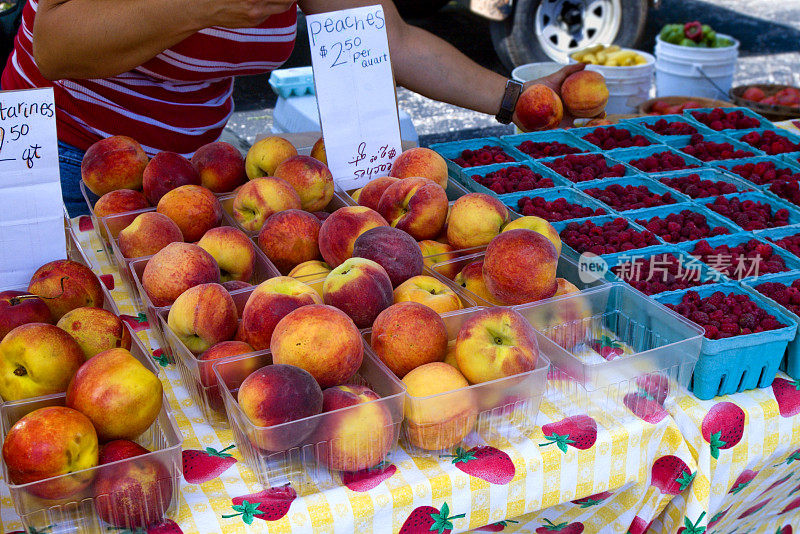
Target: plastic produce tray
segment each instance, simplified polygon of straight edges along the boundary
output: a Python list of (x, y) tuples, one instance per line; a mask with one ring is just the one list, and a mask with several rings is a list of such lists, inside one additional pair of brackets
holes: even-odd
[[(742, 150), (751, 152), (752, 156), (744, 156), (744, 158), (736, 158), (730, 161), (739, 160), (750, 157), (765, 156), (764, 152), (746, 143), (739, 141), (732, 137), (720, 134), (704, 135), (703, 142), (726, 143), (731, 144), (735, 150)], [(666, 144), (684, 154), (683, 149), (692, 144), (690, 138), (681, 138), (668, 141)], [(704, 162), (705, 165), (718, 160), (713, 159)]]
[[(706, 240), (712, 248), (722, 245), (727, 245), (733, 247), (754, 239), (760, 242), (770, 244), (773, 248), (773, 253), (781, 257), (784, 261), (787, 271), (800, 269), (800, 260), (792, 254), (778, 246), (771, 243), (758, 234), (748, 232), (744, 232), (733, 235), (725, 236), (717, 236)], [(734, 276), (727, 276), (736, 281), (759, 278), (766, 275), (757, 273), (757, 268), (749, 266), (745, 264), (741, 273), (734, 272)], [(697, 242), (683, 243), (677, 247), (691, 255), (697, 243)], [(713, 265), (704, 262), (712, 271), (725, 275)], [(738, 276), (741, 274), (746, 274), (750, 276)]]
[[(633, 222), (640, 220), (648, 221), (644, 223), (636, 223), (643, 227), (654, 217), (658, 217), (664, 219), (668, 214), (679, 213), (686, 210), (704, 215), (708, 224), (711, 229), (721, 226), (729, 230), (729, 235), (735, 234), (744, 231), (728, 219), (699, 204), (691, 203), (685, 203), (683, 204), (669, 205), (630, 211), (624, 214), (625, 218)], [(704, 238), (676, 243), (671, 243), (657, 234), (656, 235), (663, 244), (674, 245), (685, 243), (695, 243)]]
[[(749, 108), (743, 107), (732, 107), (730, 108), (723, 108), (726, 114), (726, 115), (736, 111), (741, 111), (744, 115), (758, 119), (760, 121), (759, 128), (768, 128), (773, 124), (762, 116)], [(704, 127), (709, 127), (704, 124), (695, 118), (694, 113), (708, 113), (717, 108), (695, 108), (693, 109), (688, 109), (683, 111), (683, 115), (689, 120), (694, 123)], [(725, 134), (732, 132), (741, 131), (741, 129), (724, 129), (717, 132)]]
[[(22, 520), (26, 532), (51, 532), (85, 534), (115, 530), (122, 530), (127, 526), (133, 532), (135, 525), (121, 525), (122, 529), (114, 528), (100, 519), (95, 508), (95, 504), (106, 505), (117, 498), (115, 494), (96, 495), (91, 484), (71, 495), (60, 499), (49, 500), (37, 496), (47, 485), (59, 480), (65, 481), (77, 477), (93, 480), (105, 466), (100, 466), (26, 484), (11, 484), (7, 465), (1, 461), (4, 480), (8, 486), (15, 510)], [(164, 492), (155, 491), (150, 498), (155, 500), (157, 508), (164, 511), (164, 516), (174, 517), (178, 507), (180, 481), (182, 474), (181, 448), (183, 437), (164, 397), (161, 411), (156, 421), (135, 441), (151, 451), (147, 454), (119, 461), (112, 464), (121, 469), (127, 465), (135, 465), (145, 461), (159, 462), (166, 470), (168, 477), (159, 480), (158, 485)], [(6, 435), (15, 422), (34, 410), (51, 406), (63, 406), (65, 402), (65, 393), (25, 400), (8, 402), (0, 405), (0, 441), (4, 440)], [(120, 519), (123, 512), (112, 507), (111, 513)], [(126, 518), (122, 521), (140, 522), (142, 518)], [(168, 493), (171, 497), (168, 501), (161, 498)]]
[[(737, 188), (737, 192), (757, 190), (758, 186), (738, 176), (717, 168), (703, 168), (699, 169), (693, 169), (667, 172), (659, 174), (657, 178), (659, 182), (675, 191), (679, 191), (677, 189), (667, 185), (663, 180), (674, 178), (687, 176), (693, 174), (697, 174), (701, 180), (707, 180), (715, 182), (721, 181), (733, 184)], [(704, 198), (709, 197), (699, 197), (693, 199)], [(690, 195), (685, 195), (691, 197)]]
[(625, 209), (615, 208), (603, 202), (586, 192), (589, 189), (597, 188), (601, 190), (604, 190), (613, 185), (618, 185), (625, 187), (630, 185), (635, 186), (646, 186), (650, 192), (660, 195), (670, 193), (675, 200), (675, 204), (667, 204), (672, 205), (686, 203), (692, 201), (689, 197), (653, 179), (640, 175), (636, 176), (602, 180), (600, 183), (590, 182), (585, 182), (574, 185), (580, 191), (601, 203), (609, 209), (618, 213), (626, 213), (631, 210)]
[[(800, 379), (800, 336), (796, 336), (793, 340), (789, 342), (786, 351), (786, 359), (782, 362), (781, 369), (783, 370), (793, 378)], [(743, 282), (743, 285), (752, 289), (758, 292), (758, 286), (765, 283), (772, 282), (781, 283), (786, 286), (790, 286), (792, 282), (800, 278), (800, 272), (796, 271), (781, 273), (766, 275), (756, 280), (750, 280)], [(780, 309), (796, 323), (800, 326), (800, 317), (769, 297), (759, 292), (759, 295), (764, 299)]]
[[(790, 203), (780, 199), (776, 196), (772, 194), (768, 196), (762, 192), (758, 191), (735, 193), (723, 195), (729, 199), (736, 197), (742, 200), (752, 200), (767, 203), (772, 207), (772, 213), (780, 209), (787, 209), (789, 212), (788, 224), (783, 226), (792, 226), (800, 224), (800, 208)], [(708, 205), (713, 203), (716, 197), (708, 197), (694, 201), (701, 205), (708, 207)], [(712, 211), (711, 208), (707, 208)]]
[[(789, 342), (795, 338), (797, 325), (790, 316), (777, 307), (773, 306), (756, 292), (742, 287), (737, 284), (715, 284), (692, 289), (704, 298), (719, 290), (726, 294), (745, 294), (787, 326), (776, 330), (715, 340), (703, 338), (702, 347), (692, 379), (691, 388), (696, 397), (707, 400), (720, 395), (727, 395), (752, 389), (768, 387), (774, 379)], [(663, 304), (678, 304), (687, 290), (664, 293), (653, 298)]]
[(553, 181), (553, 186), (543, 187), (527, 190), (527, 192), (546, 190), (552, 187), (571, 187), (571, 182), (553, 170), (532, 160), (519, 163), (503, 163), (479, 167), (468, 168), (463, 170), (461, 174), (464, 188), (472, 192), (477, 192), (486, 194), (498, 198), (502, 201), (509, 195), (513, 195), (518, 192), (499, 194), (477, 182), (473, 177), (486, 175), (504, 168), (524, 166), (528, 168), (535, 173), (540, 175), (544, 178), (549, 178)]
[(751, 184), (753, 188), (764, 190), (768, 189), (771, 183), (761, 184), (757, 184), (742, 176), (733, 170), (734, 167), (750, 163), (757, 164), (763, 162), (770, 162), (775, 164), (776, 169), (791, 169), (792, 173), (800, 173), (800, 164), (794, 163), (790, 161), (786, 161), (779, 157), (775, 156), (764, 156), (727, 160), (720, 160), (707, 163), (714, 167), (718, 168)]
[(283, 98), (288, 98), (294, 96), (302, 96), (306, 94), (315, 94), (313, 70), (309, 65), (305, 67), (299, 67), (273, 70), (270, 76), (268, 82), (270, 86), (277, 95)]
[(523, 153), (528, 157), (535, 160), (541, 158), (528, 154), (520, 149), (519, 145), (526, 141), (530, 141), (536, 143), (552, 143), (556, 142), (568, 145), (581, 150), (581, 153), (596, 152), (598, 147), (572, 134), (572, 130), (557, 129), (556, 130), (509, 135), (500, 137), (501, 141), (511, 147)]
[[(646, 395), (636, 395), (643, 389), (663, 403), (678, 389), (688, 385), (700, 350), (702, 329), (623, 283), (614, 283), (515, 308), (537, 329), (563, 349), (554, 353), (551, 358), (551, 383), (556, 401), (568, 413), (584, 413), (589, 404), (602, 407), (607, 416), (622, 420), (636, 411), (650, 412)], [(579, 357), (590, 345), (606, 334), (629, 349), (624, 355), (607, 361), (598, 355), (593, 359)]]
[[(575, 156), (596, 155), (600, 155), (604, 157), (609, 168), (621, 162), (625, 168), (625, 173), (622, 177), (637, 176), (641, 176), (641, 173), (636, 169), (626, 164), (622, 161), (615, 157), (618, 152), (616, 152), (614, 158), (605, 153), (593, 152), (595, 153), (583, 154), (578, 154)], [(569, 178), (564, 176), (564, 179), (568, 181), (570, 186), (579, 183), (583, 184), (598, 183), (621, 177), (597, 178), (593, 180), (589, 180), (581, 182), (573, 182)], [(562, 177), (561, 173), (549, 167), (547, 164), (564, 158), (568, 156), (557, 156), (559, 157), (544, 158), (536, 160), (539, 163), (549, 168)]]
[(694, 121), (689, 120), (684, 116), (677, 113), (672, 115), (650, 116), (646, 116), (624, 119), (619, 123), (625, 125), (632, 124), (644, 130), (654, 139), (661, 143), (665, 143), (670, 140), (683, 139), (688, 140), (692, 134), (684, 135), (666, 135), (658, 133), (646, 126), (651, 125), (656, 123), (661, 120), (665, 120), (669, 123), (677, 122), (688, 124), (695, 128), (700, 135), (707, 136), (717, 133), (705, 126)]
[[(535, 198), (542, 198), (549, 202), (562, 198), (566, 200), (567, 202), (596, 210), (601, 209), (605, 210), (607, 214), (612, 214), (616, 212), (604, 204), (579, 190), (568, 187), (556, 187), (556, 188), (525, 191), (503, 195), (501, 198), (503, 202), (508, 208), (524, 217), (518, 204), (519, 200), (526, 197)], [(562, 220), (566, 221), (570, 221), (578, 218), (571, 218)]]
[[(657, 146), (621, 150), (614, 153), (614, 158), (628, 165), (637, 172), (650, 176), (659, 176), (665, 173), (673, 172), (691, 168), (703, 168), (703, 162), (694, 158), (667, 145), (655, 145)], [(645, 171), (633, 166), (631, 162), (635, 160), (643, 159), (655, 154), (659, 154), (668, 152), (679, 156), (683, 158), (686, 164), (685, 169), (673, 169), (668, 171), (650, 172)], [(692, 165), (696, 167), (689, 167)]]
[[(534, 427), (540, 404), (544, 392), (550, 360), (548, 355), (553, 352), (554, 344), (536, 331), (540, 354), (534, 370), (491, 381), (476, 384), (439, 394), (420, 397), (405, 394), (405, 420), (403, 425), (401, 437), (404, 448), (418, 456), (436, 455), (455, 451), (459, 447), (466, 449), (479, 444), (499, 439), (512, 439), (520, 436)], [(410, 425), (410, 420), (421, 412), (433, 412), (467, 402), (474, 404), (474, 410), (468, 414), (447, 422), (428, 424), (422, 423), (417, 426), (417, 436), (424, 440), (432, 440), (426, 445), (444, 445), (436, 448), (424, 448), (414, 440), (415, 432)], [(464, 310), (443, 315), (449, 341), (454, 342), (463, 324), (481, 310)], [(365, 330), (363, 334), (366, 347), (370, 345), (371, 330)], [(473, 427), (469, 432), (463, 432), (466, 426)], [(374, 359), (380, 359), (369, 347)], [(466, 434), (463, 438), (459, 439), (460, 434)], [(473, 416), (475, 421), (469, 424)]]
[(661, 140), (654, 136), (652, 131), (633, 123), (621, 123), (612, 125), (594, 126), (588, 126), (569, 129), (569, 133), (585, 142), (590, 143), (594, 148), (594, 152), (600, 151), (604, 153), (614, 154), (619, 151), (628, 149), (643, 148), (647, 147), (621, 147), (609, 150), (605, 150), (584, 138), (584, 136), (593, 132), (598, 129), (606, 130), (612, 128), (620, 130), (626, 130), (630, 132), (631, 136), (640, 135), (649, 141), (650, 146), (663, 144)]
[[(329, 469), (324, 461), (334, 446), (350, 454), (353, 461), (362, 461), (379, 456), (391, 459), (391, 452), (396, 446), (403, 418), (404, 386), (369, 350), (365, 350), (362, 365), (354, 376), (344, 383), (366, 385), (382, 398), (270, 427), (262, 427), (253, 424), (240, 408), (237, 399), (239, 386), (253, 370), (271, 364), (271, 353), (252, 353), (218, 361), (213, 366), (235, 442), (247, 465), (253, 470), (259, 483), (267, 487), (276, 487), (290, 483), (300, 496), (344, 485), (342, 478), (344, 473)], [(359, 445), (350, 441), (320, 439), (314, 432), (322, 425), (334, 425), (337, 420), (349, 421), (350, 425), (364, 422), (363, 432), (373, 437), (368, 443)], [(371, 422), (364, 410), (384, 410), (384, 426)], [(378, 435), (387, 441), (378, 441)]]

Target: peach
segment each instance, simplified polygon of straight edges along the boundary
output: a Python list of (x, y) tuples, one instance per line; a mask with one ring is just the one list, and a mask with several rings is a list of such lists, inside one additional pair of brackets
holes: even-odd
[(468, 264), (459, 272), (454, 281), (462, 287), (490, 305), (502, 305), (488, 290), (484, 281), (483, 270), (483, 260), (477, 260)]
[(547, 86), (542, 84), (534, 84), (524, 89), (517, 102), (515, 112), (517, 123), (522, 131), (536, 131), (557, 128), (563, 117), (563, 104), (557, 93)]
[(333, 177), (327, 166), (311, 156), (298, 155), (289, 158), (280, 163), (274, 172), (274, 176), (286, 180), (296, 190), (300, 198), (302, 209), (309, 212), (320, 211), (328, 205), (333, 197), (334, 189)]
[(209, 253), (199, 246), (188, 243), (171, 243), (154, 255), (147, 263), (142, 274), (141, 283), (147, 295), (154, 306), (167, 306), (173, 303), (184, 291), (199, 284), (220, 282), (220, 270), (215, 260)]
[(359, 205), (364, 206), (377, 211), (380, 200), (385, 190), (391, 185), (399, 181), (399, 178), (385, 176), (372, 179), (361, 189), (357, 196), (354, 192), (351, 196)]
[(303, 262), (321, 259), (318, 241), (321, 223), (315, 216), (305, 211), (294, 209), (290, 209), (273, 214), (265, 221), (258, 235), (258, 246), (282, 274), (287, 273)]
[(143, 175), (143, 187), (144, 193), (151, 205), (155, 206), (166, 193), (178, 187), (185, 185), (201, 185), (201, 180), (199, 175), (188, 159), (174, 152), (163, 151), (154, 156), (145, 169)]
[(369, 208), (361, 206), (347, 206), (338, 209), (327, 218), (322, 224), (319, 235), (319, 246), (322, 257), (331, 267), (335, 267), (352, 256), (355, 240), (363, 233), (370, 229), (381, 226), (388, 226), (385, 220), (375, 211)]
[(437, 236), (444, 225), (448, 211), (448, 200), (444, 189), (433, 181), (425, 178), (406, 178), (389, 186), (382, 195), (377, 210), (391, 226), (407, 232), (416, 239), (429, 239)]
[[(426, 450), (440, 450), (448, 448), (462, 441), (474, 428), (477, 417), (477, 406), (472, 391), (466, 388), (470, 385), (459, 370), (443, 362), (433, 362), (418, 367), (407, 374), (402, 380), (406, 387), (408, 396), (404, 409), (407, 436), (411, 444)], [(436, 395), (434, 399), (429, 398)]]
[(312, 441), (323, 444), (315, 447), (316, 458), (323, 464), (334, 470), (351, 472), (372, 468), (381, 463), (389, 452), (394, 441), (394, 429), (391, 415), (384, 402), (380, 402), (380, 396), (366, 386), (356, 385), (340, 385), (323, 391), (323, 413), (337, 412), (322, 418)]
[(309, 260), (298, 265), (289, 272), (288, 276), (299, 279), (311, 287), (322, 297), (324, 280), (331, 271), (331, 267), (323, 261), (317, 260)]
[(350, 195), (353, 200), (357, 203), (359, 203), (359, 200), (364, 188), (362, 187), (351, 192)]
[(35, 294), (43, 299), (51, 312), (53, 322), (57, 321), (67, 312), (73, 309), (84, 306), (103, 307), (104, 297), (100, 281), (91, 269), (80, 263), (70, 260), (55, 260), (44, 265), (35, 271), (30, 281), (28, 288), (29, 293)]
[(156, 212), (146, 212), (139, 215), (127, 226), (118, 233), (118, 244), (121, 254), (126, 258), (135, 258), (153, 255), (172, 242), (184, 242), (182, 231), (175, 222), (164, 214)]
[(353, 256), (369, 259), (381, 265), (386, 271), (394, 288), (411, 277), (421, 275), (423, 271), (423, 259), (421, 250), (416, 241), (407, 233), (395, 228), (381, 226), (369, 230), (360, 235), (354, 243)]
[(353, 321), (358, 328), (368, 328), (379, 314), (392, 304), (392, 286), (390, 278), (384, 269), (377, 263), (369, 259), (353, 257), (346, 260), (330, 272), (323, 283), (323, 299), (325, 304), (333, 306), (345, 312)]
[(297, 155), (297, 151), (293, 145), (287, 140), (278, 136), (272, 136), (260, 139), (252, 145), (247, 154), (245, 160), (245, 169), (247, 177), (252, 180), (253, 179), (273, 175), (278, 165), (282, 162), (289, 158)]
[(510, 308), (492, 307), (477, 311), (463, 323), (458, 335), (455, 348), (458, 367), (468, 381), (474, 384), (503, 378), (535, 369), (539, 354), (535, 331), (522, 315)]
[[(98, 438), (90, 420), (78, 411), (60, 406), (49, 406), (32, 411), (17, 421), (8, 432), (3, 443), (3, 459), (8, 469), (10, 481), (15, 484), (26, 484), (54, 477), (59, 478), (29, 487), (26, 491), (40, 498), (51, 500), (68, 498), (86, 488), (91, 484), (95, 472), (86, 470), (96, 466), (98, 462)], [(70, 476), (61, 476), (69, 473), (76, 473)]]
[(455, 349), (455, 344), (456, 340), (454, 339), (448, 341), (445, 357), (443, 361), (447, 364), (458, 370), (458, 366)]
[(220, 283), (226, 290), (230, 292), (252, 287), (252, 283), (236, 280), (230, 280)]
[(242, 228), (247, 231), (259, 231), (264, 223), (271, 215), (284, 210), (301, 208), (300, 198), (292, 186), (283, 179), (272, 177), (253, 179), (239, 188), (233, 201), (233, 217)]
[[(217, 343), (196, 357), (198, 361), (210, 362), (204, 365), (199, 365), (200, 373), (200, 382), (204, 388), (212, 388), (218, 384), (217, 379), (212, 369), (212, 362), (217, 360), (254, 352), (256, 350), (246, 342), (233, 340), (231, 341), (224, 341)], [(207, 394), (217, 400), (216, 405), (221, 408), (222, 406), (221, 399), (217, 390), (210, 390)], [(256, 370), (251, 368), (251, 372)], [(248, 360), (242, 360), (243, 363)]]
[(447, 228), (447, 238), (450, 245), (458, 249), (487, 245), (493, 238), (499, 234), (502, 228), (509, 221), (509, 210), (501, 201), (484, 193), (470, 193), (457, 199), (451, 207)]
[(441, 317), (429, 307), (415, 302), (402, 302), (390, 306), (378, 315), (373, 324), (370, 342), (372, 349), (389, 369), (401, 378), (413, 369), (427, 363), (443, 360), (446, 354), (448, 342), (447, 330)]
[(52, 321), (51, 313), (44, 300), (35, 296), (31, 295), (26, 291), (7, 290), (0, 292), (0, 342), (4, 338), (6, 334), (18, 326), (29, 323), (48, 323)]
[(221, 141), (217, 141), (202, 146), (195, 152), (190, 161), (200, 177), (201, 185), (216, 193), (222, 193), (232, 191), (243, 184), (246, 180), (244, 159), (238, 149), (231, 144)]
[(219, 342), (231, 340), (236, 333), (238, 325), (238, 316), (236, 306), (229, 292), (218, 283), (208, 283), (194, 286), (183, 292), (173, 303), (168, 314), (168, 326), (192, 353), (200, 354)]
[(115, 440), (106, 444), (101, 451), (100, 464), (103, 465), (125, 459), (129, 461), (112, 464), (101, 469), (94, 484), (94, 505), (99, 517), (107, 523), (132, 532), (143, 531), (146, 527), (159, 523), (163, 518), (172, 500), (172, 479), (166, 467), (155, 455), (145, 457), (150, 451), (129, 440)]
[(85, 361), (84, 352), (75, 340), (67, 333), (54, 325), (43, 323), (28, 323), (14, 328), (0, 342), (0, 397), (6, 401), (17, 400), (64, 392), (74, 374)]
[(553, 243), (559, 256), (561, 255), (562, 244), (559, 233), (555, 229), (548, 221), (542, 218), (534, 216), (524, 216), (511, 221), (505, 225), (501, 233), (516, 229), (526, 229), (536, 231), (544, 236)]
[(123, 348), (130, 351), (132, 341), (130, 332), (120, 318), (114, 314), (102, 308), (84, 307), (72, 310), (66, 314), (58, 321), (57, 326), (69, 334), (76, 341), (83, 351), (86, 360), (99, 353), (112, 348)]
[(327, 166), (327, 159), (325, 147), (324, 138), (320, 137), (314, 144), (311, 149), (310, 156), (316, 159)]
[(525, 229), (515, 229), (501, 234), (490, 243), (486, 251), (483, 267), (484, 282), (490, 294), (503, 303), (509, 305), (531, 302), (552, 297), (556, 290), (556, 272), (558, 261), (558, 255), (552, 243), (540, 233)]
[(757, 87), (749, 87), (742, 93), (742, 98), (753, 101), (758, 102), (764, 99), (766, 95), (763, 90)]
[(298, 280), (290, 277), (276, 277), (261, 283), (250, 295), (243, 309), (237, 338), (248, 343), (256, 350), (268, 349), (275, 328), (279, 321), (292, 311), (303, 306), (311, 304), (322, 304), (321, 296), (309, 286)]
[(440, 265), (435, 268), (436, 272), (452, 280), (459, 271), (460, 264), (451, 260), (457, 260), (457, 255), (454, 248), (448, 244), (432, 240), (423, 240), (418, 242), (423, 258), (424, 265), (434, 270), (434, 264), (449, 262), (444, 265)]
[(161, 383), (157, 376), (126, 350), (121, 348), (115, 348), (100, 353), (87, 361), (80, 367), (70, 383), (66, 395), (66, 406), (78, 410), (91, 420), (97, 432), (98, 440), (105, 441), (116, 439), (136, 439), (155, 421), (161, 409), (163, 397)]
[(394, 303), (410, 301), (421, 303), (431, 308), (439, 314), (445, 313), (462, 309), (462, 304), (460, 299), (456, 293), (449, 287), (439, 280), (433, 277), (424, 275), (420, 275), (409, 279), (399, 286), (394, 291)]
[(292, 365), (274, 364), (260, 368), (245, 378), (238, 391), (237, 398), (241, 410), (254, 426), (261, 427), (283, 426), (271, 430), (259, 429), (251, 439), (258, 448), (270, 451), (282, 451), (299, 445), (314, 431), (317, 421), (311, 421), (290, 425), (284, 424), (320, 414), (323, 407), (323, 392), (312, 375), (303, 369)]
[(363, 357), (363, 345), (358, 329), (350, 318), (343, 312), (331, 306), (312, 304), (294, 310), (278, 322), (273, 333), (270, 345), (274, 363), (281, 363), (295, 365), (304, 369), (312, 374), (321, 387), (325, 388), (341, 384), (352, 377), (361, 365)]
[(403, 179), (414, 177), (421, 177), (429, 179), (440, 185), (443, 189), (447, 187), (448, 177), (448, 171), (446, 163), (443, 157), (433, 150), (422, 147), (415, 147), (404, 151), (397, 158), (393, 164), (390, 174), (391, 176)]
[[(105, 217), (116, 214), (145, 209), (149, 207), (149, 204), (142, 192), (129, 189), (118, 189), (107, 193), (100, 197), (96, 202), (94, 206), (94, 215), (99, 218)], [(112, 233), (116, 234), (115, 229), (111, 228)]]
[(83, 182), (91, 192), (100, 197), (111, 191), (122, 189), (130, 189), (137, 190), (142, 188), (144, 171), (148, 163), (148, 158), (140, 144), (132, 138), (124, 136), (113, 136), (93, 143), (87, 150), (81, 162), (81, 174)]
[(594, 117), (603, 112), (609, 97), (609, 92), (602, 74), (594, 71), (582, 70), (569, 75), (561, 84), (560, 92), (564, 107), (574, 118), (589, 118)]
[(249, 282), (253, 275), (256, 259), (255, 246), (245, 233), (236, 228), (228, 226), (221, 226), (208, 230), (196, 244), (207, 251), (215, 260), (219, 266), (222, 282), (234, 281)]
[(157, 207), (157, 212), (164, 214), (174, 221), (180, 229), (186, 242), (196, 242), (210, 229), (219, 226), (222, 218), (222, 206), (214, 194), (207, 188), (196, 185), (183, 185), (165, 193), (159, 201)]

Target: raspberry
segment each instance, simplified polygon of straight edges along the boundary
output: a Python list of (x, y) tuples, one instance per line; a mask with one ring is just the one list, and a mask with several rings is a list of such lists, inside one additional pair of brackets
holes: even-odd
[[(780, 166), (771, 161), (762, 161), (757, 163), (751, 162), (739, 165), (734, 165), (730, 170), (736, 174), (756, 184), (761, 185), (771, 183), (778, 180), (785, 181), (795, 181), (800, 180), (800, 174), (788, 167)], [(728, 170), (725, 166), (721, 168)]]
[(544, 162), (545, 165), (551, 168), (561, 175), (573, 182), (580, 182), (603, 178), (616, 177), (621, 177), (625, 175), (625, 167), (621, 164), (616, 164), (609, 167), (606, 158), (598, 154), (586, 154), (584, 155), (568, 155), (552, 161)]
[(740, 110), (730, 112), (726, 112), (719, 108), (716, 108), (710, 112), (702, 112), (696, 111), (691, 113), (694, 118), (703, 124), (716, 131), (720, 131), (726, 129), (750, 129), (760, 127), (760, 121), (756, 118), (747, 116)]
[(756, 290), (780, 304), (790, 311), (796, 314), (800, 313), (800, 279), (796, 279), (788, 287), (785, 283), (777, 282), (768, 282), (755, 286)]
[(529, 155), (535, 159), (560, 156), (570, 154), (583, 153), (587, 151), (564, 143), (554, 141), (552, 142), (535, 142), (528, 140), (516, 146), (519, 150)]
[(687, 163), (685, 159), (679, 155), (669, 151), (665, 151), (651, 155), (647, 157), (633, 160), (628, 162), (633, 166), (645, 172), (650, 173), (661, 172), (691, 168), (696, 168), (700, 165)]
[(656, 237), (650, 232), (631, 229), (628, 222), (620, 217), (598, 226), (593, 221), (574, 222), (568, 223), (560, 234), (562, 241), (580, 253), (589, 252), (601, 255), (650, 246), (658, 244)]
[(623, 211), (658, 206), (677, 203), (675, 199), (669, 192), (663, 194), (659, 194), (651, 192), (646, 185), (637, 186), (631, 185), (623, 186), (619, 184), (612, 184), (604, 189), (598, 188), (591, 188), (584, 191), (587, 194), (605, 203), (613, 208)]
[(684, 210), (678, 213), (671, 213), (664, 217), (653, 217), (649, 221), (641, 219), (635, 222), (642, 225), (669, 243), (678, 243), (686, 241), (691, 241), (715, 235), (729, 234), (728, 229), (720, 226), (711, 228), (704, 215), (690, 210)]
[[(718, 339), (748, 334), (759, 331), (771, 330), (784, 327), (776, 318), (761, 308), (746, 295), (732, 295), (725, 296), (723, 292), (718, 291), (705, 298), (700, 298), (698, 292), (690, 290), (683, 295), (680, 304), (665, 304), (671, 309), (705, 328), (705, 337), (709, 339)], [(702, 312), (702, 307), (710, 302), (719, 308), (724, 318), (722, 322), (712, 320), (710, 316)], [(763, 285), (756, 288), (760, 291)]]
[(651, 124), (645, 124), (645, 127), (661, 135), (667, 136), (690, 135), (697, 133), (696, 128), (689, 123), (676, 121), (672, 122), (669, 122), (665, 119), (661, 119)]
[(677, 290), (712, 283), (711, 279), (702, 280), (698, 266), (683, 262), (671, 253), (661, 253), (648, 257), (643, 257), (632, 254), (631, 261), (623, 262), (616, 266), (612, 267), (612, 271), (621, 279), (647, 295), (652, 295), (667, 291)]
[(704, 140), (703, 136), (699, 134), (694, 134), (691, 138), (688, 145), (682, 148), (681, 151), (694, 157), (702, 161), (737, 159), (755, 156), (753, 152), (741, 149), (736, 149), (731, 143), (725, 142), (720, 143)]
[[(696, 173), (693, 173), (682, 176), (674, 177), (666, 177), (659, 179), (662, 183), (687, 195), (693, 198), (703, 198), (738, 192), (737, 186), (729, 182), (722, 181), (704, 180)], [(752, 190), (751, 187), (745, 190)]]
[(800, 184), (796, 181), (786, 181), (783, 180), (779, 181), (774, 181), (768, 189), (779, 197), (788, 201), (796, 205), (800, 205)]
[(502, 194), (544, 188), (550, 188), (554, 186), (553, 180), (534, 172), (527, 166), (523, 165), (506, 167), (490, 172), (484, 176), (480, 175), (472, 175), (472, 179), (476, 182), (490, 189), (497, 194)]
[(788, 270), (782, 257), (774, 253), (773, 247), (756, 239), (751, 239), (746, 242), (732, 247), (725, 243), (713, 248), (704, 240), (697, 243), (692, 251), (692, 255), (717, 271), (721, 272), (734, 279), (740, 279), (772, 273), (783, 272)]
[(800, 231), (798, 234), (792, 235), (782, 238), (777, 241), (773, 241), (771, 238), (767, 238), (768, 240), (772, 241), (777, 245), (789, 251), (796, 256), (800, 257)]
[(794, 143), (787, 137), (770, 130), (761, 133), (757, 132), (751, 132), (744, 135), (741, 140), (756, 148), (761, 150), (770, 155), (800, 151), (800, 143)]
[(747, 200), (742, 201), (736, 196), (729, 198), (721, 196), (716, 198), (714, 202), (706, 205), (712, 210), (730, 219), (747, 231), (783, 226), (789, 225), (789, 212), (785, 209), (772, 210), (772, 206), (766, 202)]
[(607, 127), (599, 127), (581, 138), (604, 150), (610, 150), (618, 148), (643, 147), (653, 144), (643, 136), (638, 134), (633, 134), (628, 130), (611, 126)]
[(473, 150), (467, 149), (463, 150), (460, 157), (453, 159), (453, 162), (463, 168), (487, 165), (495, 163), (510, 162), (516, 161), (513, 157), (509, 155), (499, 146), (486, 145), (481, 148)]
[(568, 202), (565, 198), (561, 198), (551, 201), (547, 201), (540, 197), (523, 197), (518, 200), (518, 212), (526, 216), (535, 216), (540, 217), (550, 222), (556, 222), (565, 220), (574, 219), (606, 214), (606, 210), (599, 208), (595, 209), (577, 204)]

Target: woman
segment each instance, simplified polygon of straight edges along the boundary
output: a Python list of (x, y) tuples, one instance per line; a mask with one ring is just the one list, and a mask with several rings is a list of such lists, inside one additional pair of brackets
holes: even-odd
[[(233, 76), (267, 72), (279, 67), (290, 55), (295, 41), (297, 4), (307, 15), (377, 3), (373, 0), (194, 0), (28, 0), (14, 48), (1, 78), (3, 90), (53, 86), (55, 93), (62, 189), (71, 216), (86, 210), (78, 190), (82, 154), (93, 142), (111, 135), (127, 135), (139, 141), (150, 156), (163, 149), (187, 154), (218, 138), (233, 109)], [(497, 114), (506, 93), (507, 79), (474, 63), (446, 42), (421, 29), (404, 24), (391, 0), (382, 0), (396, 82), (427, 97), (490, 114)], [(567, 74), (581, 68), (571, 66), (546, 80), (555, 90)]]

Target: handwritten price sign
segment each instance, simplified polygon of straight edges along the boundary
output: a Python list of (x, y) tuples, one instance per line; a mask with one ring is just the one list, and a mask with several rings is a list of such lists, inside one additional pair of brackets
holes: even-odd
[(0, 254), (0, 290), (15, 287), (25, 286), (36, 268), (49, 261), (65, 257), (64, 215), (59, 172), (53, 89), (46, 89), (0, 92), (0, 198), (4, 199), (0, 214)]
[(394, 80), (391, 67), (384, 14), (381, 6), (367, 6), (306, 17), (320, 118), (329, 166), (336, 182), (346, 190), (363, 186), (372, 178), (388, 174), (395, 159), (402, 152)]

